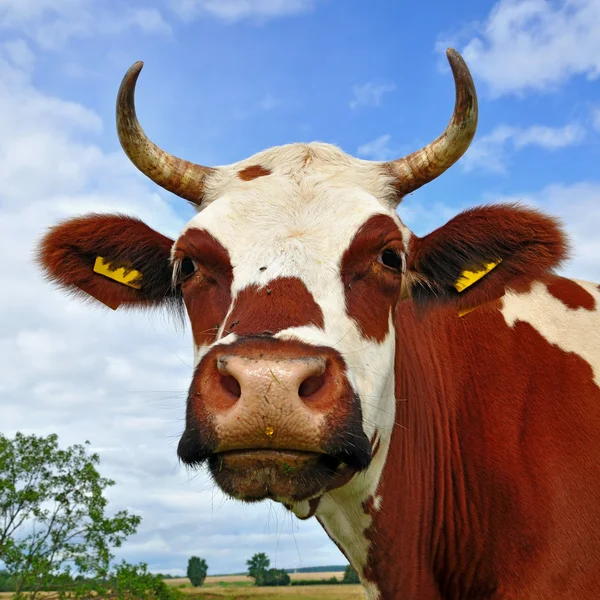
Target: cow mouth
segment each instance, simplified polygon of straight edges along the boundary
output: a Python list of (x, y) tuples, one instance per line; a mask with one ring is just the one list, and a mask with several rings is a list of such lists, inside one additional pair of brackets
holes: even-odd
[(249, 502), (254, 502), (269, 498), (281, 501), (298, 501), (313, 498), (331, 487), (344, 469), (341, 460), (333, 456), (317, 452), (281, 449), (243, 449), (220, 452), (213, 454), (208, 461), (209, 468), (215, 481), (224, 492), (233, 497)]

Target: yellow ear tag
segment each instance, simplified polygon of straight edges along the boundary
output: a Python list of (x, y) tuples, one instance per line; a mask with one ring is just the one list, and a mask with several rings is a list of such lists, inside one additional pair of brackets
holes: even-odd
[(503, 261), (500, 258), (499, 260), (485, 264), (481, 270), (475, 271), (464, 270), (461, 275), (454, 284), (454, 286), (459, 293), (463, 292), (467, 288), (477, 282)]
[(132, 288), (138, 289), (142, 288), (139, 282), (143, 275), (138, 271), (134, 269), (127, 270), (122, 267), (115, 269), (111, 268), (111, 263), (102, 257), (97, 256), (93, 270), (97, 273)]

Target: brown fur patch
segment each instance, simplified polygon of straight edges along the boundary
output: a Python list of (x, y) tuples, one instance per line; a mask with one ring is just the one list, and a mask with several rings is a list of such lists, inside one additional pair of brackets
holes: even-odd
[(341, 262), (341, 271), (344, 287), (348, 314), (359, 326), (363, 335), (367, 338), (381, 342), (388, 333), (390, 312), (399, 298), (402, 275), (386, 268), (378, 261), (382, 248), (393, 247), (404, 252), (404, 245), (399, 228), (392, 218), (386, 215), (375, 215), (365, 222), (353, 239)]
[(564, 278), (557, 277), (552, 279), (546, 284), (549, 293), (564, 304), (571, 309), (583, 308), (590, 311), (596, 310), (596, 303), (594, 297), (576, 282), (572, 280)]
[(235, 333), (242, 336), (249, 335), (273, 335), (284, 329), (309, 325), (314, 325), (323, 329), (324, 321), (322, 311), (305, 285), (300, 279), (289, 277), (271, 280), (265, 288), (252, 285), (242, 290), (236, 298), (234, 307), (225, 327), (225, 335), (229, 333)]
[(250, 181), (260, 177), (266, 176), (271, 174), (271, 171), (259, 165), (253, 165), (245, 168), (238, 172), (238, 177), (244, 181)]
[(182, 288), (184, 300), (190, 320), (195, 344), (199, 346), (214, 342), (217, 332), (225, 317), (231, 302), (231, 286), (233, 279), (233, 274), (228, 252), (214, 237), (205, 230), (195, 229), (188, 229), (182, 237), (177, 241), (174, 254), (175, 259), (186, 257), (193, 259), (198, 266), (197, 271), (182, 283)]

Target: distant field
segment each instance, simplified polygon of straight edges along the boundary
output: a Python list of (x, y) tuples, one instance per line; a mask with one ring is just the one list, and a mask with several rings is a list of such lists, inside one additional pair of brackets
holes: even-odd
[[(181, 590), (193, 600), (242, 600), (249, 597), (255, 600), (275, 600), (296, 597), (306, 600), (364, 600), (363, 588), (358, 585), (315, 585), (276, 587), (253, 587), (253, 580), (242, 575), (228, 576), (207, 577), (204, 584), (201, 588), (192, 588), (187, 578), (164, 580), (170, 585), (178, 586), (185, 585)], [(343, 576), (343, 572), (324, 572), (320, 573), (290, 573), (291, 580), (306, 580), (310, 581), (328, 579), (335, 576), (340, 580)]]

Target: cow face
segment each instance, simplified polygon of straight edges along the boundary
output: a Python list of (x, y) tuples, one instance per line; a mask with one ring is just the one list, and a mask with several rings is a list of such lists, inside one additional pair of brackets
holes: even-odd
[[(293, 505), (345, 484), (359, 472), (373, 482), (382, 466), (394, 419), (394, 308), (399, 299), (411, 236), (394, 211), (402, 196), (436, 177), (460, 157), (473, 137), (476, 121), (476, 99), (471, 77), (458, 53), (448, 53), (458, 91), (454, 115), (444, 134), (425, 148), (395, 162), (377, 163), (358, 160), (326, 144), (298, 144), (271, 149), (240, 163), (215, 169), (194, 165), (165, 153), (146, 138), (135, 116), (132, 94), (142, 64), (133, 65), (122, 83), (116, 110), (121, 144), (134, 163), (159, 184), (196, 204), (199, 211), (174, 243), (132, 218), (95, 216), (71, 220), (53, 229), (41, 243), (40, 258), (50, 277), (71, 290), (83, 291), (110, 306), (184, 305), (190, 318), (195, 346), (195, 367), (187, 405), (186, 427), (177, 450), (182, 461), (192, 466), (207, 463), (217, 483), (230, 495), (249, 501), (270, 497)], [(106, 266), (97, 270), (98, 259)]]
[[(186, 430), (178, 449), (183, 462), (195, 464), (207, 459), (216, 480), (230, 494), (249, 500), (270, 496), (288, 500), (308, 498), (346, 477), (348, 469), (363, 470), (370, 464), (372, 445), (393, 416), (393, 336), (390, 317), (399, 293), (407, 232), (393, 211), (391, 177), (380, 168), (351, 158), (332, 146), (317, 144), (276, 148), (209, 176), (205, 186), (214, 194), (173, 245), (173, 266), (192, 325), (196, 352), (196, 370), (190, 391)], [(248, 172), (259, 172), (261, 177), (248, 178)]]

